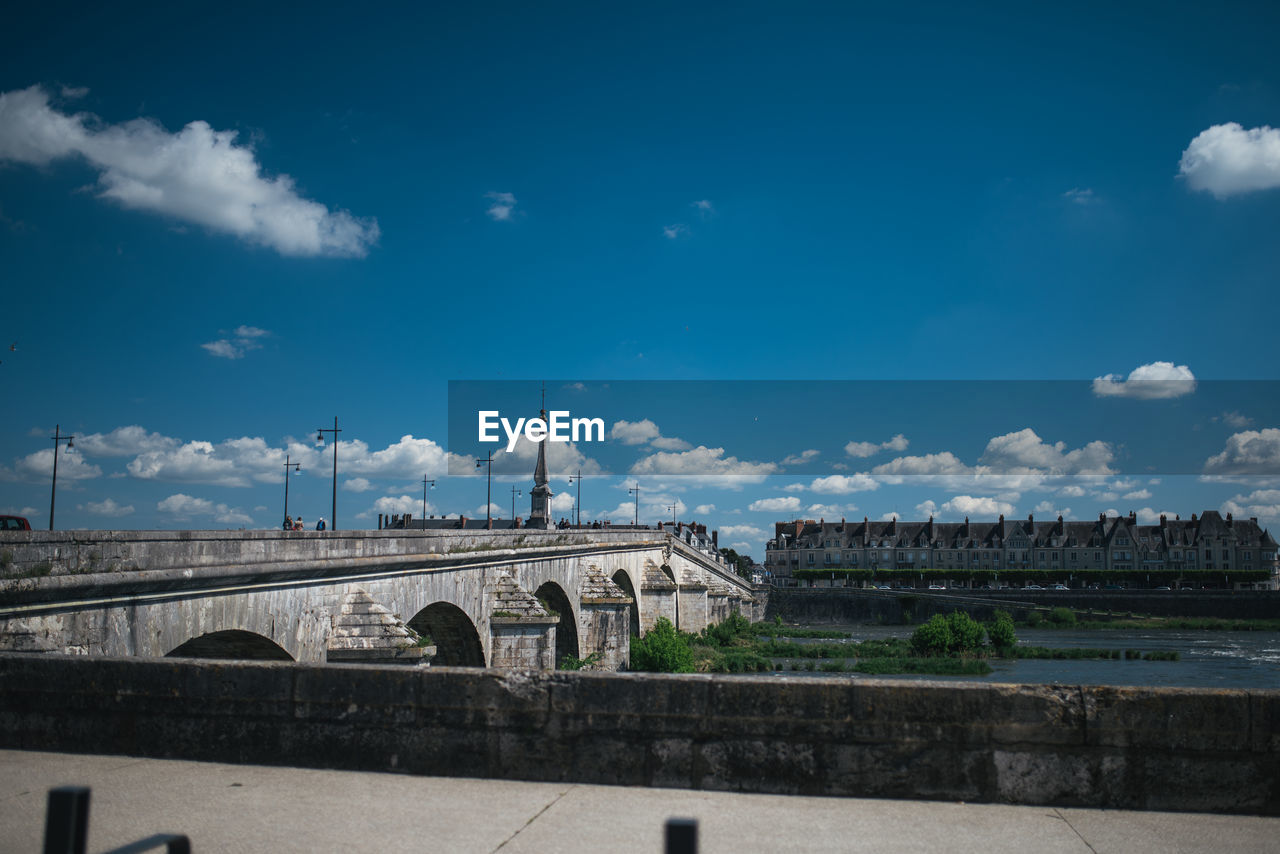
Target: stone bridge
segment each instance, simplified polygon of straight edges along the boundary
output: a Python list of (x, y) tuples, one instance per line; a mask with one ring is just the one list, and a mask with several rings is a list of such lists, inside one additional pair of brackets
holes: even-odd
[(298, 661), (420, 662), (433, 653), (436, 664), (553, 669), (564, 657), (595, 658), (600, 669), (626, 669), (631, 636), (645, 632), (662, 616), (686, 631), (696, 631), (735, 612), (756, 620), (764, 614), (751, 589), (719, 556), (662, 531), (396, 531), (317, 532), (133, 531), (6, 532), (0, 535), (0, 649), (118, 656), (286, 659)]

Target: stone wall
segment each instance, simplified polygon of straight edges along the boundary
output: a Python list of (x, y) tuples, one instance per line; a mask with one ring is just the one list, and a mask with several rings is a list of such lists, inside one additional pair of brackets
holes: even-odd
[(825, 795), (935, 799), (1161, 810), (1216, 811), (1280, 815), (1280, 691), (993, 685), (842, 678), (679, 676), (157, 660), (0, 653), (0, 747), (499, 778)]

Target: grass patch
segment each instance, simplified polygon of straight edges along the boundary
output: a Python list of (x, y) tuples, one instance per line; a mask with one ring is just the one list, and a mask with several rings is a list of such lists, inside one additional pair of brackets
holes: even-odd
[(964, 658), (920, 657), (900, 657), (898, 658), (871, 658), (858, 660), (851, 669), (856, 672), (875, 675), (912, 674), (985, 676), (992, 672), (990, 665), (983, 659)]
[(1078, 628), (1092, 630), (1141, 629), (1196, 630), (1205, 631), (1280, 631), (1280, 619), (1240, 619), (1175, 617), (1171, 618), (1145, 617), (1147, 618), (1129, 618), (1106, 621), (1080, 620), (1077, 625)]

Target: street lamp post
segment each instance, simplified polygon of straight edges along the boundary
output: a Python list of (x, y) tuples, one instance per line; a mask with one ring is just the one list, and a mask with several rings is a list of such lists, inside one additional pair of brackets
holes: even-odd
[(580, 526), (581, 522), (580, 514), (581, 506), (580, 495), (582, 476), (580, 468), (576, 475), (569, 476), (569, 484), (573, 485), (576, 481), (577, 485), (577, 493), (575, 503), (575, 525)]
[(667, 509), (672, 512), (672, 523), (674, 527), (677, 523), (676, 514), (676, 509), (678, 505), (675, 503), (667, 505)]
[(284, 517), (287, 521), (289, 517), (288, 510), (288, 503), (289, 483), (291, 471), (296, 472), (300, 471), (300, 463), (292, 463), (287, 453), (284, 465), (285, 471)]
[(492, 450), (490, 450), (486, 459), (477, 459), (476, 464), (477, 469), (487, 464), (486, 487), (486, 529), (492, 529), (491, 476), (491, 472), (493, 459), (492, 454)]
[(334, 416), (334, 428), (317, 428), (317, 444), (323, 445), (325, 433), (334, 433), (333, 476), (333, 481), (330, 530), (337, 530), (336, 509), (336, 486), (338, 433), (342, 432), (338, 427), (338, 417)]
[(641, 489), (640, 485), (637, 480), (636, 486), (633, 488), (629, 488), (629, 493), (635, 494), (635, 519), (634, 523), (637, 528), (638, 526), (638, 507), (640, 491)]
[(72, 448), (74, 436), (62, 436), (60, 433), (60, 425), (55, 425), (55, 436), (51, 437), (55, 444), (52, 477), (51, 500), (49, 523), (49, 529), (51, 532), (54, 528), (54, 520), (56, 497), (56, 486), (58, 455), (59, 447), (65, 441), (68, 450)]
[(422, 517), (424, 521), (427, 517), (427, 494), (428, 484), (430, 488), (434, 488), (436, 482), (433, 478), (429, 480), (424, 474), (423, 482), (424, 488), (423, 496)]
[(512, 514), (513, 526), (516, 516), (516, 498), (522, 496), (522, 491), (513, 485), (512, 490)]

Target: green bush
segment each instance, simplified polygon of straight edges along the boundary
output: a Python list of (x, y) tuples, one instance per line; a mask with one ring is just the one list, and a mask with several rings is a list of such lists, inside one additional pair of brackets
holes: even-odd
[(994, 612), (992, 621), (986, 626), (987, 636), (991, 644), (997, 649), (1003, 651), (1013, 648), (1017, 642), (1014, 623), (1009, 613), (998, 609)]
[(956, 610), (947, 618), (953, 637), (954, 645), (950, 651), (954, 653), (970, 653), (976, 651), (984, 644), (985, 630), (982, 625), (973, 619), (967, 612)]
[(955, 642), (949, 620), (938, 613), (916, 629), (911, 638), (911, 646), (917, 655), (930, 656), (939, 656), (946, 655), (953, 646)]
[(681, 673), (694, 672), (694, 660), (688, 641), (680, 635), (670, 621), (664, 617), (658, 619), (654, 627), (641, 638), (633, 640), (631, 648), (631, 666), (633, 670), (652, 672)]
[(1050, 622), (1056, 625), (1066, 627), (1075, 626), (1077, 621), (1074, 613), (1071, 609), (1064, 607), (1054, 607), (1050, 612), (1047, 618)]

